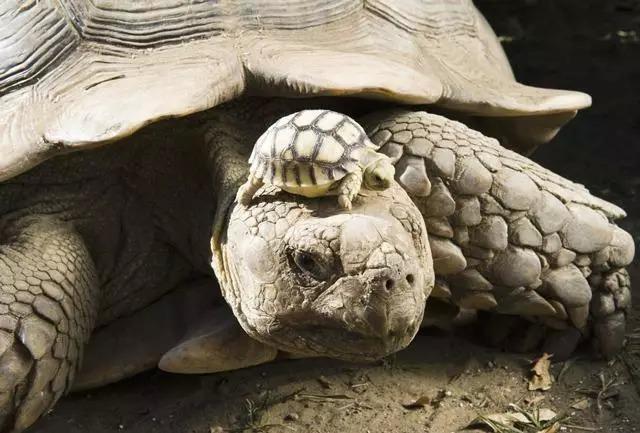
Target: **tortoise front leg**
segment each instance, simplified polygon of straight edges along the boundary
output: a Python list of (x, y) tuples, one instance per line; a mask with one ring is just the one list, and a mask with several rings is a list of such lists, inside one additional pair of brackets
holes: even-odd
[(259, 178), (252, 174), (250, 174), (247, 182), (242, 185), (239, 189), (236, 198), (237, 202), (241, 204), (246, 206), (250, 204), (251, 200), (255, 194), (264, 184), (263, 179)]
[(93, 262), (80, 236), (70, 224), (49, 216), (27, 216), (6, 223), (0, 237), (0, 432), (21, 431), (29, 426), (50, 408), (70, 387), (81, 360), (83, 349), (95, 322), (98, 300), (98, 284)]
[(347, 174), (340, 182), (337, 189), (338, 201), (341, 207), (348, 210), (352, 209), (352, 202), (357, 196), (362, 184), (363, 179), (363, 175), (362, 171), (358, 170), (357, 171)]
[(620, 350), (624, 340), (625, 320), (631, 301), (629, 279), (625, 267), (633, 260), (634, 244), (630, 235), (612, 222), (625, 215), (621, 209), (593, 196), (583, 187), (560, 177), (522, 156), (501, 147), (498, 142), (449, 119), (423, 112), (397, 112), (379, 115), (370, 131), (373, 142), (395, 162), (397, 179), (411, 195), (424, 216), (434, 259), (436, 286), (432, 295), (448, 300), (460, 307), (521, 316), (556, 330), (577, 329), (582, 336), (594, 333), (597, 348), (606, 356), (611, 356)]

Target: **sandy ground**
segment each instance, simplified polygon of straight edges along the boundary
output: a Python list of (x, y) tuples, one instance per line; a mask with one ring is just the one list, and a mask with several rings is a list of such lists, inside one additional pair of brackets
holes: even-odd
[[(548, 408), (567, 416), (556, 431), (577, 432), (589, 431), (624, 432), (640, 431), (640, 399), (625, 363), (618, 358), (607, 364), (582, 353), (565, 363), (554, 364), (550, 370), (556, 381), (548, 392), (526, 390), (532, 355), (507, 354), (471, 343), (469, 339), (440, 335), (422, 335), (405, 351), (382, 363), (360, 366), (322, 359), (286, 361), (225, 374), (198, 376), (177, 376), (154, 371), (103, 389), (67, 397), (31, 431), (40, 433), (69, 432), (182, 432), (215, 433), (223, 431), (386, 433), (458, 432), (479, 414), (504, 412), (514, 403), (533, 414), (535, 407)], [(518, 78), (528, 84), (582, 90), (594, 96), (594, 107), (580, 114), (552, 143), (539, 150), (534, 158), (552, 170), (588, 186), (596, 194), (623, 206), (630, 215), (621, 225), (633, 233), (636, 240), (640, 237), (640, 37), (640, 1), (634, 0), (485, 0), (476, 2), (502, 38)], [(633, 315), (630, 333), (640, 324), (640, 314)], [(632, 268), (632, 277), (640, 282), (640, 267)], [(421, 404), (405, 407), (418, 399)]]

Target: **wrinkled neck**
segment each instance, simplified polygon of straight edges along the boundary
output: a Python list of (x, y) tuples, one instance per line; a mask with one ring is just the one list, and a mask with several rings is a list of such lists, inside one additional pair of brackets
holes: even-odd
[(251, 134), (246, 134), (235, 119), (226, 116), (213, 118), (206, 124), (205, 141), (207, 149), (208, 164), (210, 168), (211, 178), (216, 196), (216, 209), (213, 222), (211, 239), (212, 265), (216, 275), (222, 286), (226, 283), (227, 277), (223, 260), (223, 254), (224, 230), (239, 187), (246, 181), (249, 169), (248, 158), (252, 144)]

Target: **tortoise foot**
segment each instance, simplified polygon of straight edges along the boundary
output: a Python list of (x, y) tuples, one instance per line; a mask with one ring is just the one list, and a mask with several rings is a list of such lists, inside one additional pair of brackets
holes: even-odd
[(69, 389), (81, 360), (83, 348), (94, 322), (97, 297), (95, 296), (96, 278), (91, 259), (81, 239), (71, 226), (54, 218), (29, 216), (10, 223), (0, 239), (7, 242), (0, 248), (0, 318), (0, 432), (19, 432), (28, 427), (51, 408), (60, 397)]

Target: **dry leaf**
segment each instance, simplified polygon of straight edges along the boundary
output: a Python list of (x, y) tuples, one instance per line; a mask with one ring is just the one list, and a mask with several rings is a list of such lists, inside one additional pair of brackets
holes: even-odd
[(484, 417), (493, 421), (499, 423), (510, 426), (512, 426), (516, 423), (529, 424), (530, 422), (528, 418), (524, 414), (520, 413), (510, 412), (505, 413), (485, 415)]
[[(515, 404), (508, 405), (516, 412), (509, 412), (492, 414), (479, 416), (470, 423), (467, 427), (473, 427), (479, 425), (489, 426), (492, 430), (497, 431), (501, 428), (515, 427), (517, 424), (522, 425), (532, 425), (531, 417), (535, 417), (538, 422), (547, 422), (553, 420), (557, 415), (553, 410), (545, 408), (537, 409), (535, 415), (531, 414), (527, 414)], [(537, 433), (558, 433), (560, 425), (555, 422), (553, 425)]]
[(414, 401), (406, 403), (402, 403), (402, 406), (406, 409), (418, 409), (423, 408), (431, 403), (431, 399), (426, 396), (422, 396), (420, 397)]
[(584, 410), (588, 409), (591, 405), (591, 403), (589, 399), (588, 398), (584, 398), (575, 402), (571, 405), (571, 408), (578, 410)]
[(539, 421), (545, 422), (553, 420), (557, 415), (557, 413), (550, 409), (546, 408), (540, 408), (537, 413), (537, 417)]
[[(536, 415), (537, 420), (544, 422), (554, 419), (558, 415), (553, 410), (546, 408), (537, 408), (532, 410)], [(525, 411), (515, 404), (511, 403), (510, 402), (509, 407), (518, 413), (524, 415)], [(522, 421), (517, 421), (520, 422)]]
[(489, 427), (494, 432), (502, 431), (505, 428), (513, 427), (516, 422), (528, 423), (529, 421), (524, 414), (508, 412), (510, 413), (480, 415), (472, 421), (466, 428), (473, 428), (481, 426)]
[(536, 395), (538, 396), (528, 397), (524, 399), (525, 403), (530, 406), (534, 406), (538, 403), (539, 403), (546, 398), (545, 397), (544, 395)]
[(559, 422), (555, 422), (550, 426), (539, 431), (538, 433), (556, 433), (560, 431), (560, 428), (561, 426)]
[(540, 390), (545, 391), (550, 389), (553, 382), (553, 379), (549, 371), (551, 363), (550, 358), (553, 356), (545, 353), (535, 361), (533, 366), (531, 369), (532, 374), (529, 380), (528, 387), (529, 390)]

